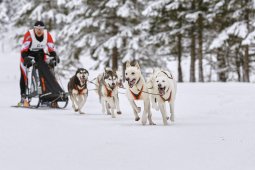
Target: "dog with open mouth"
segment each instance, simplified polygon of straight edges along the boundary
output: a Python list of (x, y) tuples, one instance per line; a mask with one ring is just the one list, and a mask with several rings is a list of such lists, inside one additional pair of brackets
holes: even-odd
[(98, 76), (96, 80), (97, 92), (99, 96), (99, 99), (101, 103), (102, 107), (102, 111), (104, 114), (106, 109), (107, 113), (107, 114), (112, 116), (112, 118), (115, 118), (115, 109), (117, 113), (117, 114), (121, 114), (119, 103), (118, 93), (118, 89), (119, 85), (118, 82), (118, 77), (116, 72), (109, 68), (108, 68), (106, 69), (105, 69), (104, 73), (99, 75)]
[(145, 83), (145, 81), (142, 75), (139, 64), (137, 63), (136, 62), (135, 66), (131, 66), (130, 62), (128, 60), (126, 64), (125, 76), (125, 80), (126, 80), (124, 85), (126, 89), (126, 94), (129, 101), (132, 107), (135, 117), (135, 121), (139, 121), (140, 119), (139, 115), (137, 114), (141, 112), (141, 108), (136, 105), (135, 101), (138, 100), (143, 100), (144, 102), (144, 109), (142, 117), (142, 123), (144, 126), (147, 122), (147, 118), (149, 120), (149, 124), (154, 126), (154, 122), (152, 120), (152, 116), (150, 108), (150, 101), (148, 91), (148, 89)]
[(177, 88), (177, 84), (175, 79), (170, 71), (165, 70), (161, 69), (154, 69), (153, 73), (150, 77), (147, 82), (147, 85), (150, 90), (151, 95), (150, 97), (152, 104), (153, 108), (157, 110), (159, 109), (162, 115), (162, 117), (164, 125), (168, 125), (167, 121), (169, 118), (167, 115), (165, 105), (166, 101), (169, 105), (170, 109), (170, 119), (173, 123), (174, 121), (174, 106), (176, 95)]
[(83, 68), (78, 68), (74, 76), (70, 78), (69, 82), (68, 83), (68, 91), (72, 102), (72, 106), (75, 112), (79, 112), (80, 114), (84, 114), (84, 112), (82, 111), (83, 105), (84, 107), (88, 95), (87, 82), (89, 74), (87, 70)]

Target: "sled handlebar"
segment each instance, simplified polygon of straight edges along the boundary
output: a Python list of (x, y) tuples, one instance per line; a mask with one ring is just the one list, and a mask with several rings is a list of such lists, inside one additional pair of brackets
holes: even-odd
[[(47, 57), (45, 62), (50, 65), (53, 66), (57, 65), (56, 64), (55, 57), (53, 57), (48, 54), (47, 55), (46, 53)], [(31, 60), (31, 64), (34, 65), (36, 63), (35, 58), (36, 57), (30, 56), (27, 57)]]

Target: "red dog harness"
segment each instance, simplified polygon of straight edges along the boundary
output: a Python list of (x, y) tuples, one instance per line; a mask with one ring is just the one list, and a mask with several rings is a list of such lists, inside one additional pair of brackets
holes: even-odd
[(83, 86), (82, 85), (80, 89), (77, 84), (76, 86), (75, 84), (75, 88), (73, 89), (77, 90), (79, 95), (81, 95), (86, 88), (86, 82)]
[(143, 85), (141, 89), (142, 90), (137, 90), (140, 92), (137, 94), (134, 93), (129, 89), (131, 93), (135, 100), (139, 100), (143, 91)]
[(107, 97), (112, 97), (112, 90), (110, 90), (106, 87), (105, 83), (104, 86), (107, 93)]

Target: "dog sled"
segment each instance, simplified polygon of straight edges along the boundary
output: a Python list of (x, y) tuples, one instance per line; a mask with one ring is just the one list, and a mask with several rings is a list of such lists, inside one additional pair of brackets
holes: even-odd
[(57, 81), (55, 76), (54, 69), (55, 64), (56, 64), (52, 57), (48, 56), (46, 62), (43, 61), (43, 57), (38, 56), (37, 58), (28, 56), (31, 58), (32, 65), (31, 67), (26, 69), (27, 80), (26, 93), (26, 97), (28, 100), (29, 106), (28, 108), (50, 107), (55, 108), (65, 108), (68, 104), (68, 93), (63, 90)]

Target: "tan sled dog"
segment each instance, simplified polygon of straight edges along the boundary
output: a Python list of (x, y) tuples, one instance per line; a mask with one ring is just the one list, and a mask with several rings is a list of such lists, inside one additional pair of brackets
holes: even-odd
[(160, 109), (160, 113), (161, 112), (164, 125), (168, 125), (167, 121), (169, 117), (167, 116), (165, 103), (168, 103), (170, 108), (170, 121), (174, 122), (174, 105), (176, 94), (177, 86), (176, 81), (173, 76), (169, 71), (160, 69), (155, 69), (153, 73), (150, 77), (147, 82), (148, 88), (150, 88), (150, 92), (152, 93), (150, 97), (152, 104), (153, 108), (157, 110)]
[(139, 115), (137, 114), (141, 112), (141, 108), (137, 107), (136, 103), (135, 105), (135, 100), (143, 100), (144, 102), (144, 109), (142, 117), (142, 123), (144, 126), (147, 122), (147, 118), (149, 120), (149, 124), (151, 125), (155, 125), (154, 124), (152, 120), (152, 116), (150, 108), (150, 101), (147, 87), (145, 83), (145, 81), (141, 73), (141, 71), (138, 63), (137, 62), (135, 66), (131, 66), (129, 61), (126, 64), (125, 76), (126, 82), (125, 81), (126, 94), (129, 101), (133, 109), (133, 110), (135, 117), (135, 121), (139, 121), (140, 119)]

